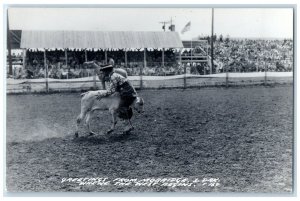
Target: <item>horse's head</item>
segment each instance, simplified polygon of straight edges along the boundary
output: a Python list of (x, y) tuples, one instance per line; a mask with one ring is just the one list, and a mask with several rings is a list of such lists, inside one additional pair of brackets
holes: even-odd
[(134, 102), (133, 105), (134, 110), (138, 112), (139, 113), (143, 113), (144, 111), (144, 102), (143, 98), (139, 97), (137, 97)]

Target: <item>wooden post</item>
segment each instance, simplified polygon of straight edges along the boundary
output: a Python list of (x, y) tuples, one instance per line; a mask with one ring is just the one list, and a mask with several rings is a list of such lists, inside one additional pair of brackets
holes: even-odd
[(212, 74), (212, 70), (214, 65), (213, 62), (214, 59), (213, 54), (213, 40), (214, 26), (214, 8), (212, 8), (212, 25), (211, 40), (211, 61), (210, 74)]
[(9, 19), (8, 9), (7, 12), (7, 44), (8, 54), (9, 70), (9, 74), (11, 75), (13, 74), (12, 63), (11, 48), (11, 35), (9, 29), (9, 22), (8, 17)]
[(179, 52), (179, 62), (181, 68), (182, 66), (182, 47)]
[(26, 66), (26, 54), (27, 50), (25, 49), (23, 49), (23, 67), (25, 70)]
[[(182, 48), (180, 48), (179, 51), (179, 68), (181, 72), (182, 64), (182, 54), (181, 56), (182, 52)], [(184, 81), (183, 85), (185, 83)]]
[(87, 55), (87, 50), (85, 48), (85, 62), (89, 61), (88, 60)]
[(67, 49), (65, 49), (65, 61), (66, 67), (68, 64), (68, 60)]
[(94, 69), (93, 78), (93, 88), (96, 89), (97, 88), (96, 81), (96, 69)]
[(107, 64), (108, 63), (107, 50), (105, 50), (105, 64)]
[[(93, 71), (93, 89), (96, 90), (97, 88), (96, 78), (97, 72), (96, 68), (94, 68)], [(94, 66), (94, 65), (93, 64), (93, 66)]]
[(266, 86), (267, 82), (267, 67), (265, 63), (265, 70), (264, 83)]
[(146, 67), (147, 63), (146, 62), (146, 48), (144, 48), (144, 65), (141, 66), (140, 71), (140, 89), (144, 88), (143, 87), (143, 78), (142, 80), (143, 76), (143, 67)]
[[(67, 49), (65, 49), (65, 55), (66, 67), (68, 71), (68, 58)], [(67, 80), (68, 78), (68, 72), (67, 74)]]
[(125, 48), (125, 68), (127, 68), (127, 50)]
[(46, 48), (44, 51), (44, 60), (45, 74), (46, 89), (47, 94), (49, 92), (48, 79), (48, 67), (46, 53)]
[[(209, 66), (209, 57), (208, 48), (208, 44), (206, 48), (207, 58), (206, 56), (207, 62), (207, 66)], [(206, 75), (206, 69), (204, 65), (203, 67), (204, 75)]]
[[(183, 48), (180, 48), (179, 55), (179, 60), (180, 70), (182, 67), (182, 52)], [(184, 66), (184, 84), (183, 82), (184, 86), (185, 89), (186, 86), (186, 79), (185, 74), (186, 70)]]
[(184, 88), (186, 88), (186, 65), (184, 65)]
[(190, 42), (191, 46), (191, 53), (190, 54), (191, 58), (190, 63), (192, 67), (193, 54), (193, 50), (192, 39), (191, 37), (191, 44)]
[(228, 87), (229, 76), (228, 67), (227, 65), (226, 70), (226, 87)]
[(164, 67), (164, 51), (165, 49), (163, 47), (162, 52), (162, 67)]

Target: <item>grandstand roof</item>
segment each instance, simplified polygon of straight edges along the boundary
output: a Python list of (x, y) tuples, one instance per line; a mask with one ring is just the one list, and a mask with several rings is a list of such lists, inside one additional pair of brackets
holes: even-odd
[[(11, 48), (14, 49), (20, 49), (21, 35), (21, 30), (10, 30), (9, 32), (10, 36)], [(7, 41), (8, 43), (8, 40)]]
[(21, 42), (21, 48), (28, 48), (26, 49), (39, 48), (49, 49), (56, 48), (63, 48), (88, 49), (92, 48), (99, 49), (128, 49), (151, 48), (183, 48), (183, 45), (178, 33), (176, 32), (139, 32), (109, 31), (105, 32), (101, 31), (22, 31)]

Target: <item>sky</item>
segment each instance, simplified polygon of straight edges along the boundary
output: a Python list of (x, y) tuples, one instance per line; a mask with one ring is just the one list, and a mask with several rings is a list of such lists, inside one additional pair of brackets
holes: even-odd
[[(161, 22), (172, 20), (176, 30), (180, 35), (181, 39), (186, 40), (202, 35), (211, 35), (212, 12), (212, 8), (9, 8), (9, 19), (10, 29), (33, 30), (79, 30), (102, 31), (163, 31)], [(293, 8), (214, 8), (214, 33), (225, 36), (245, 38), (293, 38)], [(190, 20), (191, 22), (191, 30), (181, 35), (181, 31)]]

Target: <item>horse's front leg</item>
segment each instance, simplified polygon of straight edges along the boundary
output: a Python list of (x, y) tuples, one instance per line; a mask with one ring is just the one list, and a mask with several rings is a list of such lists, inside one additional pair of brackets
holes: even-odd
[(112, 123), (111, 128), (107, 131), (107, 135), (108, 134), (114, 131), (115, 127), (115, 126), (117, 123), (117, 115), (116, 110), (110, 110), (112, 117)]
[(79, 127), (81, 123), (84, 119), (85, 117), (86, 119), (86, 112), (87, 114), (86, 110), (81, 110), (85, 112), (81, 112), (80, 115), (78, 115), (76, 122), (76, 126), (75, 137), (77, 138), (79, 135)]

